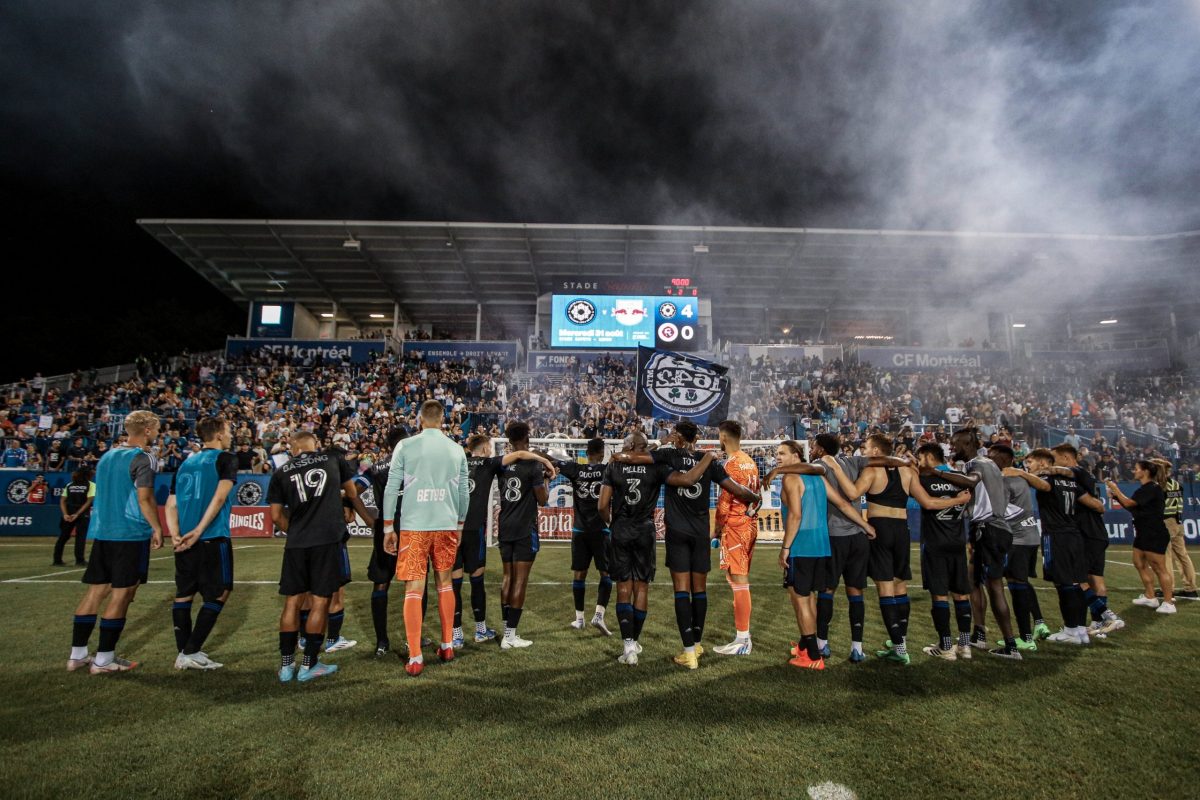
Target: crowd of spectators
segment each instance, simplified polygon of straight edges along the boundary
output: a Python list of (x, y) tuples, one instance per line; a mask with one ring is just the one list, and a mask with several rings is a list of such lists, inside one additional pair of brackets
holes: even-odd
[[(266, 473), (287, 446), (289, 431), (314, 430), (323, 443), (344, 448), (350, 459), (364, 465), (378, 458), (387, 431), (396, 424), (416, 429), (419, 404), (431, 397), (444, 402), (447, 431), (460, 441), (477, 432), (498, 436), (509, 418), (529, 421), (535, 437), (620, 438), (635, 428), (655, 437), (669, 423), (640, 417), (634, 411), (635, 368), (630, 357), (605, 356), (560, 375), (519, 375), (496, 363), (428, 363), (385, 353), (365, 364), (283, 360), (278, 357), (139, 359), (136, 375), (117, 383), (90, 387), (83, 378), (59, 392), (37, 378), (13, 386), (0, 413), (0, 430), (5, 442), (0, 466), (51, 471), (91, 465), (122, 439), (120, 420), (131, 410), (148, 407), (164, 418), (163, 434), (155, 445), (160, 470), (173, 472), (199, 444), (193, 433), (196, 418), (220, 412), (232, 420), (236, 452), (242, 471)], [(976, 424), (989, 439), (1011, 441), (1019, 450), (1050, 442), (1053, 430), (1082, 448), (1082, 460), (1103, 477), (1130, 478), (1134, 460), (1149, 455), (1168, 457), (1189, 473), (1200, 461), (1200, 391), (1179, 372), (1131, 375), (1055, 370), (1053, 375), (1022, 369), (896, 373), (857, 363), (814, 359), (776, 362), (742, 357), (727, 360), (734, 388), (729, 415), (742, 421), (747, 439), (804, 438), (826, 430), (840, 433), (851, 450), (872, 431), (894, 433), (901, 447), (912, 449), (923, 440), (937, 440), (961, 425)]]

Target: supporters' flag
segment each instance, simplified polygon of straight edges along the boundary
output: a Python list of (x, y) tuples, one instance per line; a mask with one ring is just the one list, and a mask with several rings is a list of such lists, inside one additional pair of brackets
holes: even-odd
[(686, 418), (702, 425), (714, 425), (727, 418), (731, 391), (726, 367), (692, 356), (640, 346), (638, 352), (636, 410), (639, 415), (660, 418)]

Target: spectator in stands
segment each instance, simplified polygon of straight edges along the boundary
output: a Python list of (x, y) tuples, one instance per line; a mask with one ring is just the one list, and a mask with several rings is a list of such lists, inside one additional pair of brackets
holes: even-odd
[(63, 450), (61, 440), (56, 440), (51, 443), (50, 447), (45, 456), (45, 469), (48, 471), (60, 471), (64, 469), (66, 462), (66, 455)]
[(25, 448), (21, 446), (19, 440), (15, 439), (10, 439), (8, 445), (0, 457), (4, 468), (16, 469), (25, 468), (28, 460), (28, 454)]

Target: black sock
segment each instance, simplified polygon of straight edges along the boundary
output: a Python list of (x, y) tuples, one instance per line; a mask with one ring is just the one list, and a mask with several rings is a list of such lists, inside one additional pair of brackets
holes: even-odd
[(302, 667), (309, 668), (313, 667), (319, 660), (319, 656), (323, 643), (321, 636), (317, 633), (309, 633), (306, 637), (302, 661)]
[(647, 614), (647, 610), (634, 608), (633, 612), (634, 628), (634, 634), (633, 638), (636, 640), (639, 639), (642, 631)]
[(452, 585), (455, 603), (454, 608), (454, 614), (453, 627), (459, 630), (462, 626), (462, 588), (463, 578), (452, 578)]
[(621, 634), (624, 640), (631, 640), (635, 638), (634, 633), (633, 607), (631, 604), (618, 602), (616, 607)]
[(582, 614), (584, 607), (586, 584), (584, 580), (572, 580), (572, 589), (575, 611)]
[(707, 596), (705, 591), (691, 594), (691, 613), (693, 624), (693, 640), (695, 644), (701, 643), (703, 631), (705, 623), (707, 608)]
[(822, 640), (828, 641), (829, 637), (829, 628), (833, 615), (833, 594), (822, 592), (817, 595), (816, 611), (817, 617), (816, 637)]
[(906, 641), (909, 624), (910, 602), (907, 594), (894, 596), (895, 604), (895, 611), (900, 632), (901, 639)]
[(518, 628), (523, 608), (513, 607), (508, 607), (508, 627), (515, 633)]
[(1029, 611), (1033, 619), (1034, 624), (1044, 623), (1044, 619), (1036, 591), (1031, 585), (1028, 593), (1027, 600), (1029, 604)]
[(1016, 620), (1019, 634), (1021, 638), (1027, 641), (1032, 641), (1032, 627), (1027, 596), (1031, 591), (1030, 587), (1023, 583), (1010, 581), (1007, 585), (1012, 599), (1011, 607), (1012, 613)]
[(503, 603), (501, 604), (502, 616), (506, 627), (508, 627), (509, 621), (509, 614), (510, 608), (507, 604)]
[(684, 648), (694, 646), (691, 595), (685, 591), (676, 591), (674, 595), (674, 602), (677, 625)]
[(73, 622), (72, 647), (87, 647), (92, 633), (95, 627), (97, 620), (97, 615), (74, 615)]
[(1104, 618), (1104, 613), (1107, 609), (1107, 597), (1102, 595), (1098, 595), (1089, 587), (1085, 594), (1085, 602), (1091, 612), (1091, 617), (1094, 622), (1103, 622)]
[(613, 583), (610, 577), (606, 575), (600, 577), (597, 599), (597, 605), (603, 608), (607, 608), (610, 600), (611, 591)]
[(192, 618), (191, 613), (193, 605), (192, 601), (174, 601), (172, 608), (172, 618), (177, 652), (183, 652), (192, 632)]
[(881, 614), (884, 625), (888, 632), (890, 641), (895, 645), (902, 641), (898, 616), (894, 597), (880, 597), (879, 602)]
[(475, 622), (480, 623), (486, 621), (486, 593), (483, 575), (479, 575), (470, 577), (471, 599), (471, 603), (473, 615)]
[(373, 624), (377, 643), (389, 644), (387, 620), (389, 593), (390, 585), (382, 589), (376, 588), (372, 591), (371, 600), (371, 608)]
[(1073, 586), (1073, 605), (1075, 624), (1076, 627), (1086, 627), (1087, 623), (1088, 609), (1088, 605), (1083, 590), (1079, 585)]
[(184, 653), (189, 655), (202, 651), (204, 643), (211, 632), (223, 607), (222, 601), (204, 601), (200, 611), (197, 616), (191, 635), (183, 649)]
[(972, 629), (972, 613), (970, 600), (955, 600), (954, 602), (955, 613), (960, 644), (964, 643), (962, 640), (964, 635), (968, 636), (967, 642)]
[(283, 666), (289, 666), (294, 664), (296, 650), (298, 645), (299, 631), (281, 631), (279, 634), (279, 646), (281, 657), (281, 662)]
[(327, 634), (326, 638), (329, 643), (336, 642), (340, 637), (344, 619), (344, 610), (336, 612), (332, 612), (327, 615)]
[(861, 643), (863, 639), (865, 623), (865, 603), (861, 595), (851, 595), (848, 597), (849, 603), (849, 617), (851, 637), (851, 641)]
[(113, 619), (101, 618), (100, 623), (100, 631), (99, 642), (97, 652), (115, 652), (116, 646), (126, 621), (125, 618), (119, 618)]
[(820, 653), (820, 649), (817, 644), (817, 638), (815, 634), (805, 634), (801, 636), (800, 645), (810, 660), (817, 660), (821, 657)]
[(939, 648), (945, 650), (951, 649), (953, 640), (951, 635), (950, 622), (950, 612), (949, 603), (944, 600), (934, 600), (932, 603), (931, 614), (934, 626), (939, 638)]
[(973, 627), (970, 640), (980, 642), (986, 641), (986, 630), (981, 624), (975, 623)]

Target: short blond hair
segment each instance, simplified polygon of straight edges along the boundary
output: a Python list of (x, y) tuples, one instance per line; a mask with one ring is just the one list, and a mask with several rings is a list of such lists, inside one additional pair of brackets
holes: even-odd
[(152, 411), (146, 410), (139, 410), (131, 412), (125, 419), (124, 424), (126, 432), (130, 435), (142, 435), (151, 429), (159, 427), (160, 423), (159, 418)]

